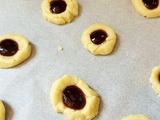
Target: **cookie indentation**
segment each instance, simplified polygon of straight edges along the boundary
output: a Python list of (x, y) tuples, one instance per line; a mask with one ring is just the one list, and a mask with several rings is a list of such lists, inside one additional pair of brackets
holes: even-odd
[(18, 50), (18, 45), (14, 40), (8, 39), (3, 40), (0, 44), (0, 54), (4, 56), (13, 56), (15, 53), (16, 55), (16, 53)]
[(158, 77), (159, 83), (160, 81), (160, 74), (159, 72)]
[(98, 45), (99, 44), (103, 43), (108, 36), (106, 32), (103, 30), (97, 30), (93, 32), (90, 36), (91, 40), (93, 43)]
[(50, 11), (51, 9), (52, 13), (57, 14), (64, 12), (66, 10), (66, 6), (67, 6), (66, 2), (62, 0), (54, 0), (50, 2)]
[(72, 85), (73, 86), (69, 86), (66, 88), (65, 89), (62, 94), (63, 98), (63, 102), (67, 107), (77, 110), (81, 109), (85, 106), (86, 102), (84, 94), (81, 89), (76, 86)]
[(157, 8), (159, 4), (159, 0), (143, 0), (143, 2), (146, 7), (146, 8), (151, 9), (149, 10), (156, 9)]

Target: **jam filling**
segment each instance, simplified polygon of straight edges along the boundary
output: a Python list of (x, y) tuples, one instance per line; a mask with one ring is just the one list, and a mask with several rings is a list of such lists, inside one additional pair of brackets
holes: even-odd
[(0, 42), (0, 54), (4, 56), (13, 56), (15, 53), (16, 55), (16, 53), (18, 50), (18, 45), (14, 40), (8, 39), (6, 39)]
[(99, 44), (103, 43), (106, 39), (108, 37), (107, 33), (103, 30), (97, 30), (93, 32), (90, 36), (90, 38), (93, 43), (98, 45)]
[(50, 9), (52, 13), (57, 14), (61, 13), (65, 11), (67, 6), (66, 2), (62, 0), (52, 0), (50, 3)]
[(83, 108), (85, 106), (86, 102), (85, 96), (81, 89), (76, 86), (72, 85), (67, 87), (66, 87), (62, 93), (62, 97), (64, 105), (72, 109), (79, 110)]
[(159, 0), (143, 0), (143, 2), (146, 8), (151, 9), (149, 10), (156, 9), (157, 8), (159, 4)]
[(159, 83), (160, 81), (160, 74), (159, 72), (158, 77)]

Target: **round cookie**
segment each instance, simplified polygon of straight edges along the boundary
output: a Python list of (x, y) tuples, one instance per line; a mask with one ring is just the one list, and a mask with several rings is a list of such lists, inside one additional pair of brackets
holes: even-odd
[(6, 35), (0, 36), (0, 68), (7, 68), (15, 66), (26, 60), (30, 55), (31, 53), (31, 46), (29, 44), (28, 40), (22, 36), (17, 34), (8, 34)]
[(159, 6), (160, 2), (159, 0), (132, 0), (132, 3), (136, 11), (141, 15), (148, 18), (152, 18), (159, 17), (160, 15), (160, 4)]
[(102, 24), (95, 24), (91, 26), (83, 32), (81, 39), (84, 46), (84, 47), (92, 53), (96, 55), (105, 55), (109, 54), (113, 51), (116, 41), (116, 34), (114, 30), (110, 27), (106, 25)]
[(50, 22), (52, 23), (59, 24), (65, 24), (71, 22), (74, 18), (75, 17), (78, 15), (78, 4), (76, 0), (43, 0), (42, 5), (41, 3), (42, 14), (44, 18), (45, 19)]
[(59, 79), (54, 82), (51, 88), (50, 95), (51, 101), (55, 111), (63, 113), (69, 120), (90, 120), (95, 117), (98, 113), (99, 106), (100, 102), (100, 100), (97, 93), (88, 87), (88, 85), (83, 81), (76, 77), (71, 76), (67, 75), (64, 75), (63, 77)]
[(0, 120), (5, 120), (5, 108), (2, 101), (0, 99)]
[(152, 88), (156, 91), (154, 92), (158, 93), (159, 96), (160, 94), (160, 66), (157, 66), (153, 68), (152, 71), (150, 78), (150, 80), (149, 81), (152, 86)]
[(151, 120), (149, 118), (145, 116), (140, 114), (135, 114), (137, 115), (129, 115), (125, 117), (124, 117), (120, 120)]

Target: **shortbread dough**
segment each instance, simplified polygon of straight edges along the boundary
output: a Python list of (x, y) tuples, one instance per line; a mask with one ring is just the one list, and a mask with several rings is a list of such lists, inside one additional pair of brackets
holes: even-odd
[(5, 120), (5, 108), (2, 101), (0, 99), (0, 120)]
[[(41, 3), (42, 14), (44, 18), (45, 19), (50, 22), (56, 24), (65, 24), (71, 22), (78, 14), (78, 4), (76, 0), (43, 0), (42, 5)], [(52, 8), (51, 6), (52, 4)]]
[[(88, 85), (83, 81), (76, 77), (71, 76), (67, 75), (64, 75), (63, 77), (59, 79), (54, 82), (51, 89), (50, 94), (51, 101), (55, 111), (63, 113), (69, 120), (90, 120), (95, 117), (98, 113), (99, 106), (100, 102), (100, 100), (97, 93), (88, 87)], [(76, 87), (80, 89), (82, 93), (82, 94), (74, 92), (78, 90), (75, 90), (71, 91), (74, 87)], [(65, 103), (66, 101), (71, 101), (70, 103), (68, 108)], [(65, 96), (68, 96), (63, 94), (65, 93), (69, 94), (70, 98), (70, 99)], [(78, 104), (77, 106), (76, 102), (80, 102), (82, 104)], [(78, 98), (78, 100), (75, 98), (78, 97)], [(79, 97), (80, 96), (81, 96), (80, 99)], [(79, 99), (81, 101), (78, 101)], [(78, 96), (76, 95), (80, 95)], [(71, 100), (73, 100), (72, 102)], [(70, 89), (70, 92), (69, 90)], [(65, 102), (64, 101), (65, 99)]]
[(124, 117), (120, 120), (151, 120), (149, 118), (145, 116), (140, 114), (135, 114), (137, 115), (129, 115), (125, 117)]
[[(145, 17), (152, 18), (159, 17), (160, 15), (160, 4), (159, 6), (160, 3), (160, 1), (158, 0), (157, 0), (159, 3), (158, 2), (157, 7), (150, 9), (146, 7), (143, 1), (144, 0), (132, 0), (132, 3), (136, 11), (141, 15)], [(155, 3), (153, 0), (152, 3)], [(145, 0), (147, 1), (149, 0)]]
[(153, 68), (152, 71), (149, 82), (151, 83), (152, 87), (159, 96), (160, 94), (160, 66), (157, 66)]
[[(91, 26), (83, 32), (81, 39), (84, 46), (84, 47), (92, 53), (96, 55), (105, 55), (109, 54), (113, 51), (116, 41), (116, 34), (114, 30), (110, 27), (106, 25), (102, 24), (95, 24)], [(101, 39), (98, 41), (99, 37)], [(96, 39), (96, 35), (97, 37), (98, 39)]]
[(26, 60), (30, 55), (31, 53), (31, 46), (29, 44), (28, 40), (22, 36), (17, 34), (8, 34), (6, 35), (0, 36), (0, 68), (7, 68), (15, 66)]

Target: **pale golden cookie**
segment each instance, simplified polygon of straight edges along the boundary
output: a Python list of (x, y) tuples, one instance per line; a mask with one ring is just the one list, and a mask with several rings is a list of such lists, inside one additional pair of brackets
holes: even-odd
[(151, 83), (152, 87), (159, 96), (160, 94), (160, 66), (157, 66), (153, 68), (152, 71), (149, 82)]
[(141, 15), (145, 17), (152, 18), (159, 17), (160, 15), (160, 4), (159, 6), (160, 2), (159, 0), (153, 0), (155, 1), (151, 0), (150, 1), (148, 0), (132, 0), (132, 3), (136, 11)]
[(2, 101), (0, 99), (0, 120), (5, 120), (5, 108)]
[(114, 30), (110, 27), (106, 25), (102, 24), (95, 24), (91, 26), (83, 32), (81, 39), (84, 46), (84, 47), (92, 53), (96, 55), (105, 55), (109, 54), (113, 51), (116, 41), (116, 34)]
[(151, 120), (149, 118), (145, 116), (140, 114), (135, 114), (137, 115), (129, 115), (125, 117), (124, 117), (120, 120)]
[(90, 120), (95, 117), (98, 113), (99, 105), (100, 104), (100, 100), (97, 93), (88, 87), (88, 85), (83, 81), (76, 77), (71, 76), (67, 75), (64, 75), (63, 77), (59, 79), (54, 82), (51, 89), (50, 94), (51, 101), (55, 111), (63, 113), (69, 120)]
[(71, 22), (78, 14), (78, 4), (76, 0), (43, 0), (42, 5), (41, 3), (42, 14), (44, 18), (45, 19), (50, 22), (52, 23), (59, 24), (65, 24)]
[(17, 34), (8, 34), (6, 35), (0, 36), (0, 68), (7, 68), (15, 66), (26, 60), (30, 55), (31, 53), (31, 46), (29, 44), (28, 40), (22, 36)]

